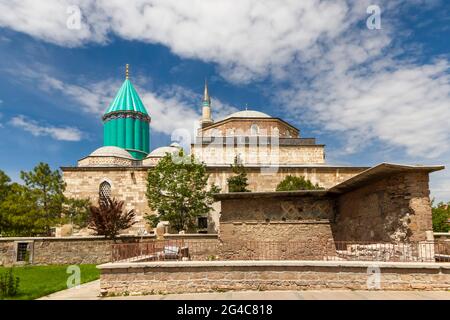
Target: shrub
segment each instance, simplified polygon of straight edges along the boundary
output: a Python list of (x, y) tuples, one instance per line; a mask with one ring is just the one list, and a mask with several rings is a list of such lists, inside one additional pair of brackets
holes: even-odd
[(450, 224), (447, 222), (450, 218), (450, 202), (446, 204), (442, 202), (436, 205), (435, 207), (432, 203), (432, 217), (433, 231), (436, 232), (449, 232), (450, 230)]
[(288, 175), (286, 178), (277, 185), (276, 191), (286, 191), (307, 190), (319, 190), (324, 189), (318, 185), (316, 182), (315, 186), (311, 181), (304, 178), (303, 176), (299, 177)]
[(20, 281), (19, 277), (15, 277), (13, 273), (13, 269), (11, 268), (10, 267), (9, 271), (5, 272), (2, 274), (0, 274), (0, 298), (3, 299), (9, 297), (13, 297), (17, 295), (19, 290), (19, 285)]

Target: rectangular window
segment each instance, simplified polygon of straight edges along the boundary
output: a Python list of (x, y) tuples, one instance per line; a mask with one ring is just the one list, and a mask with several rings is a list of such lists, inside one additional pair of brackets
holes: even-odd
[(198, 229), (207, 229), (208, 224), (207, 219), (207, 217), (198, 217)]
[(27, 261), (29, 258), (29, 253), (28, 246), (29, 244), (25, 242), (26, 243), (18, 243), (17, 246), (17, 262), (21, 262), (22, 261), (29, 262)]

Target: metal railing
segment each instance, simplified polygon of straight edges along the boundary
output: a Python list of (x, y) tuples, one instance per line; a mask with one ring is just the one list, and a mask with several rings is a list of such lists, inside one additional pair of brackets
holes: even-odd
[(446, 261), (450, 262), (450, 242), (440, 241), (427, 241), (396, 243), (391, 243), (343, 241), (334, 241), (334, 243), (328, 245), (335, 247), (335, 254), (325, 256), (325, 260), (337, 260), (360, 261), (381, 261), (404, 262), (425, 262)]
[(112, 245), (112, 254), (111, 261), (140, 262), (170, 260), (174, 261), (185, 260), (205, 261), (210, 260), (316, 260), (339, 261), (381, 261), (404, 262), (433, 262), (437, 261), (450, 262), (450, 241), (428, 241), (401, 243), (355, 241), (330, 241), (323, 243), (317, 243), (313, 241), (232, 241), (221, 242), (217, 240), (208, 240), (182, 239), (180, 240), (156, 240), (145, 242)]
[(173, 260), (209, 260), (216, 259), (219, 244), (217, 240), (193, 240), (178, 239), (176, 240), (155, 240), (147, 242), (132, 243), (114, 244), (112, 246), (112, 252), (111, 261), (143, 262), (150, 261)]

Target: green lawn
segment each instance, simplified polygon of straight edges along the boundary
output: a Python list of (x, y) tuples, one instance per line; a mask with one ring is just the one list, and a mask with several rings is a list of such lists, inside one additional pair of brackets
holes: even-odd
[[(67, 289), (67, 278), (72, 275), (67, 273), (66, 272), (68, 265), (54, 265), (50, 266), (35, 266), (13, 267), (13, 273), (20, 278), (19, 295), (10, 299), (17, 299), (26, 300), (35, 299), (57, 291)], [(93, 265), (86, 264), (84, 265), (79, 265), (81, 272), (81, 283), (83, 283), (95, 280), (99, 278), (99, 270)], [(9, 271), (10, 268), (0, 267), (0, 273)]]

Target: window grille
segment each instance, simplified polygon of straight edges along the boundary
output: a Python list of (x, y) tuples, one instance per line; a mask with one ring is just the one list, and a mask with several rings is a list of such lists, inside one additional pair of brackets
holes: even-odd
[(22, 261), (26, 261), (28, 258), (28, 243), (24, 242), (26, 243), (18, 243), (17, 246), (17, 260), (18, 262)]
[(111, 185), (107, 182), (105, 181), (100, 184), (99, 193), (100, 200), (104, 200), (112, 198), (111, 197)]

